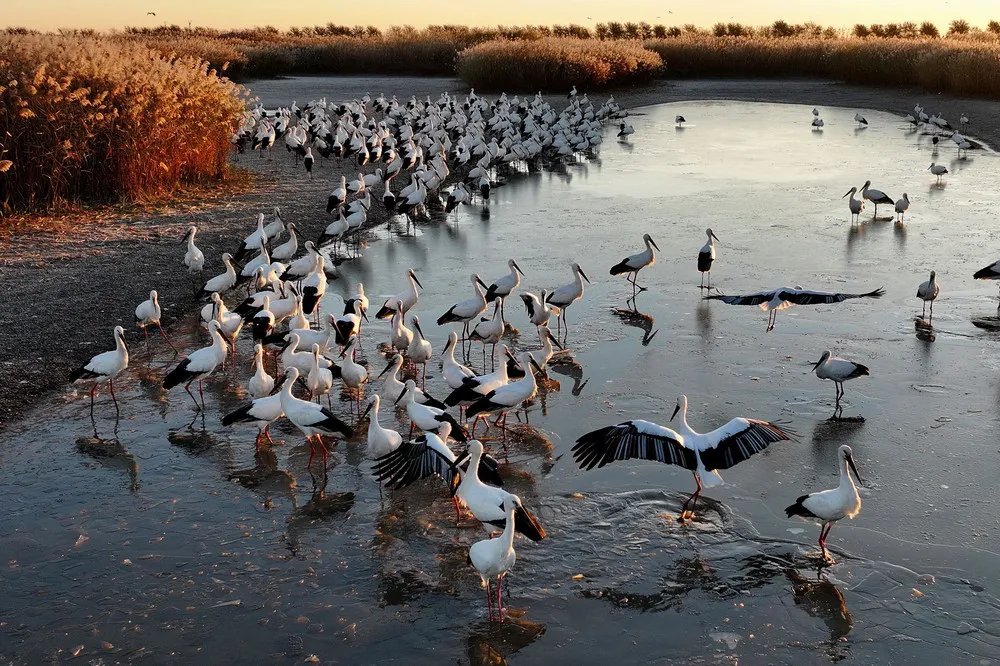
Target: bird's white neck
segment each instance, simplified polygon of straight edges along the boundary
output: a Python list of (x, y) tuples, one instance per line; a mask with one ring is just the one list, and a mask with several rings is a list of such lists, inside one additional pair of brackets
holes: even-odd
[(856, 493), (856, 486), (850, 474), (848, 463), (846, 459), (842, 459), (840, 464), (841, 470), (841, 475), (839, 488), (843, 490), (854, 490)]
[(502, 535), (499, 537), (506, 546), (509, 549), (513, 548), (514, 532), (515, 518), (514, 518), (516, 507), (511, 507), (506, 513), (506, 523)]

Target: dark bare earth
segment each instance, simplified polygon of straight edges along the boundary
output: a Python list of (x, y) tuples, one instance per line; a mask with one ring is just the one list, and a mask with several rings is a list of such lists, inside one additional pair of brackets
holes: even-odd
[[(0, 267), (0, 373), (0, 429), (29, 411), (40, 396), (67, 387), (68, 373), (95, 354), (113, 347), (111, 329), (122, 324), (132, 344), (141, 344), (142, 334), (134, 327), (134, 309), (154, 288), (159, 291), (165, 327), (196, 306), (191, 296), (199, 282), (221, 272), (220, 253), (233, 249), (252, 228), (256, 212), (270, 213), (275, 205), (280, 206), (284, 220), (297, 222), (307, 238), (315, 238), (329, 221), (323, 207), (331, 180), (339, 177), (332, 162), (319, 166), (316, 180), (308, 181), (301, 166), (294, 168), (280, 141), (270, 162), (249, 154), (239, 164), (259, 174), (259, 186), (246, 194), (178, 205), (153, 214), (95, 222), (82, 212), (77, 229), (70, 219), (60, 232), (25, 232), (3, 238), (4, 251)], [(995, 147), (1000, 143), (1000, 104), (994, 101), (962, 99), (907, 90), (867, 88), (818, 81), (698, 80), (655, 84), (642, 89), (615, 92), (620, 104), (630, 108), (666, 102), (723, 99), (853, 107), (906, 113), (916, 102), (953, 120), (964, 112), (972, 119), (969, 133)], [(382, 91), (406, 99), (412, 94), (424, 96), (447, 90), (460, 94), (465, 87), (455, 79), (379, 78), (347, 78), (341, 91), (319, 91), (348, 99)], [(198, 244), (207, 256), (206, 270), (199, 279), (188, 275), (182, 261), (184, 250), (179, 243), (189, 223), (199, 225)], [(288, 104), (293, 100), (268, 97), (268, 81), (249, 84), (265, 105)], [(386, 222), (385, 210), (375, 204), (368, 223), (376, 225)], [(319, 94), (309, 90), (306, 78), (299, 104)], [(357, 172), (347, 167), (348, 177)]]

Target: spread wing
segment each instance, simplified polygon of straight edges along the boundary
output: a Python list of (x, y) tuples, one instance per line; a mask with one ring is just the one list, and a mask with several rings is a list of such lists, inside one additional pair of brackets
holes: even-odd
[(880, 288), (870, 292), (858, 294), (853, 294), (822, 292), (805, 290), (797, 290), (781, 291), (778, 295), (781, 300), (800, 305), (829, 304), (839, 303), (849, 299), (862, 298), (880, 298), (885, 293), (884, 289)]
[(743, 295), (738, 295), (728, 296), (720, 294), (710, 295), (703, 298), (706, 300), (720, 300), (727, 304), (758, 306), (773, 299), (776, 292), (772, 291)]
[(436, 476), (443, 479), (451, 488), (457, 471), (453, 464), (453, 457), (449, 458), (443, 452), (428, 444), (425, 435), (414, 440), (403, 442), (397, 449), (377, 459), (373, 467), (373, 472), (387, 488), (402, 488), (427, 477)]
[(595, 467), (602, 467), (616, 460), (640, 459), (657, 461), (662, 463), (676, 465), (692, 470), (697, 469), (697, 458), (695, 452), (685, 447), (681, 436), (672, 430), (647, 421), (635, 420), (595, 430), (580, 437), (572, 450), (576, 462), (583, 469), (591, 470)]
[(795, 433), (782, 424), (742, 418), (735, 418), (724, 426), (706, 435), (719, 437), (718, 444), (714, 447), (699, 451), (702, 462), (707, 470), (728, 469), (762, 451), (774, 442), (793, 439)]

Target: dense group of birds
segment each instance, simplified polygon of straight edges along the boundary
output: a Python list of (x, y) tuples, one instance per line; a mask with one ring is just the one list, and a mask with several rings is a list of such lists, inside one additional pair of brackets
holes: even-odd
[[(399, 293), (372, 304), (362, 284), (344, 298), (343, 314), (321, 311), (329, 280), (338, 278), (336, 264), (360, 253), (362, 233), (373, 226), (369, 214), (376, 204), (412, 224), (478, 199), (487, 204), (500, 175), (514, 169), (537, 170), (548, 164), (594, 154), (601, 146), (606, 125), (617, 125), (617, 140), (626, 141), (636, 132), (613, 97), (598, 105), (573, 89), (561, 111), (542, 96), (485, 98), (472, 91), (463, 100), (445, 93), (435, 101), (367, 96), (337, 105), (322, 99), (269, 112), (259, 105), (247, 112), (233, 140), (237, 157), (249, 148), (267, 156), (280, 140), (312, 179), (317, 156), (358, 172), (356, 178), (338, 177), (323, 207), (332, 219), (317, 238), (301, 241), (301, 229), (282, 218), (280, 209), (257, 214), (254, 230), (220, 258), (225, 271), (197, 284), (198, 315), (211, 343), (181, 358), (162, 379), (165, 390), (184, 387), (198, 412), (206, 408), (201, 383), (235, 357), (241, 334), (253, 344), (253, 372), (246, 386), (250, 400), (221, 418), (224, 425), (250, 424), (257, 427), (256, 448), (272, 446), (270, 426), (283, 417), (301, 431), (309, 445), (309, 469), (318, 455), (325, 475), (329, 447), (338, 438), (349, 438), (367, 419), (367, 444), (379, 488), (398, 490), (427, 477), (440, 477), (460, 520), (464, 507), (491, 536), (472, 545), (468, 554), (485, 587), (490, 618), (502, 621), (500, 583), (515, 564), (514, 533), (539, 542), (547, 533), (518, 497), (503, 489), (498, 462), (476, 433), (481, 422), (507, 450), (509, 415), (529, 405), (554, 358), (569, 355), (567, 310), (583, 296), (589, 278), (579, 263), (573, 263), (569, 283), (552, 289), (518, 293), (539, 345), (515, 348), (504, 305), (519, 289), (524, 272), (514, 258), (507, 262), (508, 271), (489, 282), (471, 274), (471, 293), (437, 316), (437, 326), (455, 326), (440, 354), (441, 368), (429, 392), (427, 366), (436, 355), (415, 312), (424, 288), (413, 268), (405, 270)], [(796, 434), (786, 424), (739, 417), (710, 432), (698, 433), (687, 424), (687, 398), (681, 395), (671, 418), (676, 430), (643, 420), (631, 420), (580, 435), (572, 451), (576, 464), (589, 471), (619, 460), (640, 459), (675, 465), (691, 470), (697, 487), (682, 507), (680, 521), (692, 516), (702, 490), (723, 483), (719, 473)], [(706, 228), (707, 241), (696, 256), (706, 299), (737, 305), (755, 305), (768, 312), (769, 332), (780, 309), (882, 297), (883, 289), (846, 293), (784, 287), (740, 295), (724, 295), (710, 284), (718, 237)], [(859, 513), (858, 472), (849, 446), (839, 448), (840, 482), (836, 488), (799, 497), (785, 513), (819, 520), (821, 555), (829, 561), (825, 540), (834, 522)], [(114, 381), (130, 364), (124, 328), (114, 327), (115, 349), (95, 356), (71, 375), (71, 382), (90, 382), (91, 419), (97, 386), (106, 381), (117, 413)], [(844, 382), (870, 374), (865, 366), (827, 352), (812, 366), (817, 378), (834, 381), (838, 417)], [(639, 272), (656, 262), (657, 244), (645, 233), (643, 250), (610, 267), (610, 275), (626, 275), (634, 297), (647, 288), (636, 283)], [(377, 346), (389, 363), (377, 376), (361, 350), (370, 316), (390, 322), (390, 336)], [(892, 205), (901, 224), (909, 197), (894, 201), (869, 183), (849, 191), (852, 224), (865, 205)], [(156, 290), (135, 309), (136, 324), (146, 335), (154, 325), (169, 346), (178, 353), (161, 324), (162, 308)], [(196, 244), (197, 226), (185, 234), (184, 266), (196, 277), (206, 269), (206, 257)], [(405, 410), (410, 429), (406, 435), (380, 422), (380, 410)], [(932, 308), (939, 291), (933, 271), (916, 295)], [(338, 383), (350, 397), (350, 414), (335, 414), (331, 397)], [(942, 132), (951, 129), (940, 116), (926, 117), (918, 106), (912, 119)], [(979, 279), (1000, 279), (999, 261), (975, 274)], [(483, 346), (479, 371), (470, 360), (476, 343)], [(973, 145), (955, 131), (951, 136), (962, 151)], [(825, 126), (814, 109), (813, 128)], [(859, 113), (854, 118), (861, 128), (868, 123)], [(937, 178), (948, 172), (931, 165)]]

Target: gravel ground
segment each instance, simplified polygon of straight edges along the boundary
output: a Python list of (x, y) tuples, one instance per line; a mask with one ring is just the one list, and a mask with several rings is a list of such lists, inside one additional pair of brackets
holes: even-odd
[[(94, 354), (114, 347), (110, 330), (120, 323), (133, 343), (143, 338), (134, 325), (134, 309), (154, 287), (159, 293), (166, 328), (196, 306), (191, 296), (198, 281), (188, 275), (181, 261), (185, 249), (178, 244), (189, 224), (199, 225), (198, 243), (208, 259), (202, 280), (221, 272), (220, 252), (233, 249), (252, 228), (256, 213), (280, 206), (284, 220), (297, 222), (307, 238), (315, 238), (328, 221), (323, 208), (330, 182), (339, 176), (332, 163), (321, 166), (315, 181), (306, 180), (302, 167), (295, 168), (283, 150), (276, 150), (271, 162), (247, 155), (240, 163), (260, 175), (259, 185), (246, 193), (176, 205), (150, 213), (95, 221), (87, 214), (61, 221), (58, 231), (25, 231), (4, 239), (5, 251), (0, 262), (0, 350), (0, 428), (10, 424), (49, 392), (67, 388), (67, 374)], [(905, 113), (918, 101), (931, 112), (939, 111), (954, 122), (964, 111), (972, 121), (969, 133), (993, 146), (1000, 145), (1000, 103), (935, 95), (910, 90), (867, 88), (810, 80), (697, 80), (659, 83), (640, 89), (615, 92), (618, 102), (628, 107), (689, 100), (721, 99), (851, 107)], [(457, 79), (380, 78), (302, 78), (272, 82), (250, 82), (251, 88), (266, 105), (291, 102), (280, 93), (301, 88), (300, 103), (325, 92), (309, 93), (320, 85), (336, 88), (342, 98), (357, 97), (365, 92), (395, 94), (402, 99), (465, 89)], [(376, 204), (368, 221), (385, 222), (385, 211)]]

